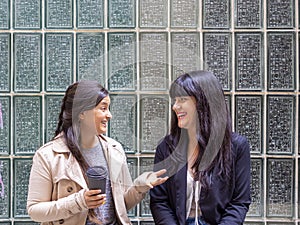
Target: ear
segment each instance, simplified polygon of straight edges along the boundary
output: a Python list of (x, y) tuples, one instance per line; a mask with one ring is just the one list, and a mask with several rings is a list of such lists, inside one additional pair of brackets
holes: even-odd
[(79, 119), (82, 120), (84, 119), (84, 112), (83, 112), (79, 114)]

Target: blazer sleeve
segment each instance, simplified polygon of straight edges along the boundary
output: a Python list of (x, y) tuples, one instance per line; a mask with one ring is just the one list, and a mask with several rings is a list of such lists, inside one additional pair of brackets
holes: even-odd
[[(169, 194), (170, 190), (168, 190), (169, 183), (170, 181), (170, 177), (166, 182), (160, 185), (156, 186), (150, 190), (150, 207), (153, 218), (156, 225), (175, 225), (179, 224), (177, 219), (175, 210), (171, 207), (170, 199), (169, 198)], [(154, 164), (156, 164), (163, 161), (166, 156), (164, 155), (167, 147), (163, 148), (159, 145), (156, 150), (154, 162)], [(159, 169), (155, 169), (153, 170), (157, 170)]]
[(235, 172), (235, 185), (233, 195), (229, 203), (226, 207), (223, 215), (219, 224), (222, 225), (238, 225), (243, 224), (251, 202), (250, 187), (250, 176), (251, 178), (250, 169), (251, 160), (250, 157), (250, 148), (246, 138), (239, 135), (237, 143), (232, 147), (236, 148), (235, 169), (234, 174)]

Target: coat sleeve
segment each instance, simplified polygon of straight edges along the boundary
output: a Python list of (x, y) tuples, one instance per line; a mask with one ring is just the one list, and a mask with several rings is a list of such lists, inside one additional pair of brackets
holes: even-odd
[(251, 178), (250, 169), (251, 160), (250, 157), (250, 148), (248, 143), (245, 137), (240, 136), (238, 143), (235, 147), (237, 148), (236, 155), (235, 164), (235, 186), (232, 198), (227, 206), (219, 224), (222, 225), (238, 225), (243, 224), (251, 202), (250, 187), (250, 176)]
[(28, 213), (32, 220), (40, 222), (53, 221), (62, 219), (66, 219), (74, 215), (83, 211), (87, 211), (87, 207), (85, 203), (83, 194), (85, 189), (83, 189), (66, 197), (56, 200), (52, 200), (52, 194), (54, 186), (52, 181), (51, 168), (50, 164), (46, 156), (39, 151), (37, 151), (33, 158), (33, 162), (30, 175), (28, 188), (27, 209)]
[[(151, 211), (155, 224), (160, 225), (175, 225), (179, 224), (177, 219), (175, 210), (171, 207), (171, 205), (168, 192), (168, 186), (170, 181), (170, 177), (166, 182), (151, 189), (150, 192), (150, 207)], [(164, 154), (164, 148), (159, 145), (156, 150), (154, 162), (156, 164), (163, 161), (165, 157)], [(159, 169), (155, 169), (153, 170), (157, 170)]]
[(126, 210), (129, 210), (136, 206), (139, 202), (141, 202), (144, 197), (145, 197), (146, 191), (144, 192), (139, 192), (137, 188), (136, 187), (135, 183), (132, 182), (132, 179), (128, 168), (126, 163), (124, 163), (123, 171), (123, 178), (126, 180), (122, 181), (126, 184), (130, 184), (128, 186), (128, 188), (124, 187), (126, 189), (124, 192), (124, 199), (126, 207)]
[(155, 174), (151, 171), (145, 172), (140, 175), (135, 179), (133, 183), (132, 183), (130, 174), (127, 166), (126, 165), (123, 169), (124, 177), (126, 179), (125, 183), (130, 183), (129, 187), (125, 192), (124, 197), (127, 211), (128, 210), (132, 208), (142, 201), (143, 198), (145, 198), (146, 194), (150, 189), (150, 182), (156, 179), (157, 178)]

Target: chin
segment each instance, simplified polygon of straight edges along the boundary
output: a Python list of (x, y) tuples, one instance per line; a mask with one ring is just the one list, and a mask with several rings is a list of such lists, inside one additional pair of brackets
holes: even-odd
[(100, 130), (99, 132), (98, 130), (98, 135), (100, 135), (105, 134), (107, 130)]

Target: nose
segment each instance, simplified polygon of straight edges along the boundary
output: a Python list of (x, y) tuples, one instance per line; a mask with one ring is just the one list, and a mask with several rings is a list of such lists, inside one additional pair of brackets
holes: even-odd
[(113, 118), (112, 117), (112, 115), (109, 109), (107, 112), (106, 118), (107, 117), (109, 119)]
[(175, 101), (172, 107), (172, 108), (174, 111), (179, 108), (180, 108), (180, 106), (178, 102), (179, 101)]

